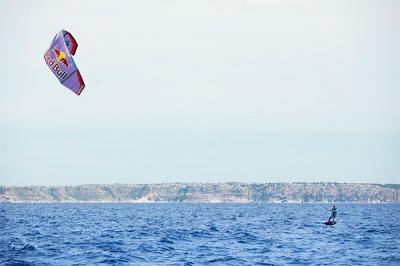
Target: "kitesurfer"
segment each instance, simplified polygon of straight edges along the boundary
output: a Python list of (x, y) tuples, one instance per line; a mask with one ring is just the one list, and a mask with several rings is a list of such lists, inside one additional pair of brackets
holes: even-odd
[(331, 216), (329, 217), (328, 222), (332, 221), (331, 220), (335, 221), (335, 220), (337, 213), (336, 205), (334, 204), (332, 209), (325, 209), (332, 212)]

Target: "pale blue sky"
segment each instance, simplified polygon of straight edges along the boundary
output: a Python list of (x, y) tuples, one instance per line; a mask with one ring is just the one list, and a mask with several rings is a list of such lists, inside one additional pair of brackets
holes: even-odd
[[(315, 181), (400, 183), (400, 1), (203, 1), (45, 1), (0, 1), (0, 185), (112, 183), (205, 182), (235, 181), (256, 182)], [(48, 69), (43, 56), (53, 37), (62, 28), (73, 34), (79, 45), (75, 58), (86, 84), (86, 88), (79, 97), (63, 87)]]

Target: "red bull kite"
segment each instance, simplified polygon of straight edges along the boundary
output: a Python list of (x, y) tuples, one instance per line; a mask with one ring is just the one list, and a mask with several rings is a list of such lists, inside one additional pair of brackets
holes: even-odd
[(78, 69), (72, 57), (75, 54), (78, 44), (70, 33), (62, 29), (54, 38), (49, 48), (45, 54), (44, 58), (47, 64), (50, 69), (64, 86), (71, 90), (79, 96), (85, 86), (84, 82)]

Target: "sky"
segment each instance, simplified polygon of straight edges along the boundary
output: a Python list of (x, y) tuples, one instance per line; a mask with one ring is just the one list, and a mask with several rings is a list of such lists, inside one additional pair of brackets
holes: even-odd
[[(42, 1), (0, 0), (0, 185), (63, 185), (121, 183), (218, 182), (236, 181), (243, 182), (345, 182), (400, 183), (400, 0), (293, 1), (228, 0), (130, 1)], [(56, 33), (62, 29), (70, 31), (79, 44), (74, 59), (87, 85), (79, 97), (61, 85), (48, 68), (43, 57)]]

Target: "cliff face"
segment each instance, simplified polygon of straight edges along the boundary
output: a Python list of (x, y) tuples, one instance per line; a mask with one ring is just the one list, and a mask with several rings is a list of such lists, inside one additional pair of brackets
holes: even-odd
[(399, 195), (400, 185), (361, 184), (357, 183), (203, 183), (168, 183), (164, 184), (124, 184), (102, 185), (60, 186), (55, 187), (41, 186), (0, 186), (0, 202), (205, 202), (274, 202), (278, 203), (285, 202), (351, 202), (366, 203), (370, 202), (379, 203), (400, 203)]

